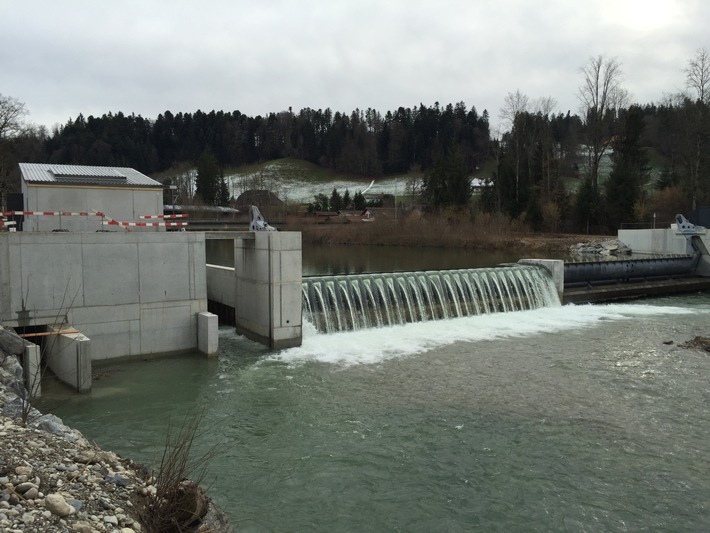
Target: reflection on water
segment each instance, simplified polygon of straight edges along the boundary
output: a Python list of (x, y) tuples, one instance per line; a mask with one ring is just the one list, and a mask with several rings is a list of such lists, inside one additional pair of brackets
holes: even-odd
[(562, 259), (565, 254), (556, 254), (548, 252), (488, 251), (446, 248), (416, 247), (389, 247), (333, 245), (312, 245), (305, 243), (303, 247), (303, 276), (373, 273), (463, 269), (495, 266), (506, 263), (516, 262), (523, 257), (528, 258)]
[(208, 471), (211, 495), (226, 509), (239, 531), (629, 531), (705, 531), (710, 523), (710, 462), (709, 386), (710, 360), (706, 353), (677, 347), (680, 342), (706, 333), (710, 317), (710, 294), (597, 306), (567, 306), (326, 335), (307, 328), (302, 347), (273, 352), (222, 329), (220, 358), (209, 361), (197, 356), (145, 361), (119, 366), (96, 383), (91, 395), (66, 397), (49, 391), (44, 400), (57, 414), (103, 446), (151, 465), (160, 457), (167, 419), (180, 420), (188, 412), (202, 412), (204, 433), (196, 443), (201, 450), (218, 443), (220, 452)]

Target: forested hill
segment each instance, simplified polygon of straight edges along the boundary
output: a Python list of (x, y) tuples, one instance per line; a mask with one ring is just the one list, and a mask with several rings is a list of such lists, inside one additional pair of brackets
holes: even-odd
[(148, 174), (164, 171), (179, 162), (195, 162), (205, 150), (212, 151), (221, 167), (234, 167), (284, 157), (293, 157), (309, 161), (339, 172), (370, 176), (406, 172), (416, 166), (422, 169), (431, 168), (437, 154), (454, 141), (460, 148), (467, 166), (472, 169), (491, 154), (488, 112), (481, 114), (461, 102), (455, 105), (407, 108), (402, 107), (384, 115), (373, 109), (362, 111), (358, 109), (349, 114), (324, 110), (303, 109), (296, 113), (290, 110), (253, 117), (241, 113), (218, 111), (173, 114), (168, 110), (152, 121), (136, 115), (112, 114), (86, 118), (81, 115), (54, 131), (46, 143), (44, 157), (52, 163), (130, 166)]

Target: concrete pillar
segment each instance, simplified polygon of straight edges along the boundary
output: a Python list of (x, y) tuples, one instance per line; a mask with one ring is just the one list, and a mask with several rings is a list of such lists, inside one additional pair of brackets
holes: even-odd
[(218, 338), (218, 315), (208, 312), (201, 312), (197, 314), (198, 326), (198, 350), (203, 353), (209, 356), (216, 356), (218, 353), (219, 343)]
[(76, 340), (76, 385), (77, 391), (81, 393), (90, 392), (92, 385), (92, 361), (91, 340), (81, 334)]
[(235, 319), (237, 332), (266, 345), (273, 349), (281, 349), (300, 345), (302, 340), (301, 304), (302, 277), (301, 236), (300, 232), (277, 232), (257, 231), (250, 234), (250, 238), (235, 239), (235, 274), (236, 278)]
[(23, 363), (25, 386), (30, 395), (30, 399), (36, 399), (41, 397), (41, 352), (39, 346), (28, 342), (25, 346), (23, 357)]
[(553, 279), (560, 301), (563, 299), (564, 287), (564, 260), (536, 259), (521, 259), (517, 263), (522, 264), (542, 266), (549, 271)]

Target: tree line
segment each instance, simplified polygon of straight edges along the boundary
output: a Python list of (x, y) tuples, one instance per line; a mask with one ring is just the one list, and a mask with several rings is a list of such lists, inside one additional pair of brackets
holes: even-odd
[(684, 92), (666, 97), (662, 103), (634, 104), (624, 88), (622, 66), (614, 57), (594, 56), (580, 69), (582, 77), (579, 89), (580, 114), (558, 113), (553, 97), (531, 98), (518, 91), (508, 93), (499, 114), (501, 129), (492, 132), (488, 110), (480, 112), (464, 103), (405, 106), (383, 114), (371, 108), (344, 113), (318, 109), (289, 110), (251, 117), (238, 112), (161, 113), (154, 121), (134, 114), (110, 113), (97, 117), (81, 115), (50, 131), (34, 126), (19, 127), (27, 110), (17, 99), (0, 95), (0, 192), (18, 188), (17, 161), (133, 167), (150, 176), (184, 164), (198, 169), (197, 190), (206, 203), (225, 203), (229, 197), (224, 180), (224, 169), (285, 157), (299, 158), (340, 173), (369, 177), (404, 174), (422, 176), (419, 186), (410, 188), (425, 209), (435, 211), (445, 207), (472, 208), (471, 176), (483, 175), (487, 180), (475, 208), (503, 213), (538, 230), (557, 231), (615, 229), (622, 222), (646, 221), (653, 212), (662, 220), (710, 201), (710, 55), (702, 48), (687, 63)]

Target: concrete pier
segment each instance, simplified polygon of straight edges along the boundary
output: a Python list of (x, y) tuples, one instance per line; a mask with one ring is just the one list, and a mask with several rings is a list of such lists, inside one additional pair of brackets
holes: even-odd
[(81, 393), (90, 391), (92, 384), (92, 344), (90, 339), (81, 333), (60, 333), (50, 337), (45, 345), (45, 360), (48, 367), (59, 380)]
[[(255, 341), (263, 343), (273, 349), (281, 349), (300, 345), (302, 338), (302, 303), (301, 299), (302, 279), (301, 234), (297, 232), (217, 232), (206, 235), (209, 241), (228, 241), (220, 246), (222, 252), (218, 254), (221, 265), (207, 264), (207, 297), (211, 301), (234, 309), (234, 319), (236, 331)], [(223, 264), (233, 262), (231, 267)]]
[(208, 312), (202, 312), (198, 314), (198, 350), (202, 353), (209, 356), (214, 356), (218, 354), (218, 315)]
[(517, 262), (520, 264), (535, 265), (543, 267), (550, 272), (560, 299), (562, 302), (564, 290), (564, 260), (536, 259), (522, 259)]

